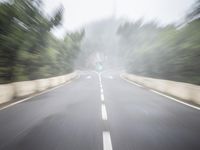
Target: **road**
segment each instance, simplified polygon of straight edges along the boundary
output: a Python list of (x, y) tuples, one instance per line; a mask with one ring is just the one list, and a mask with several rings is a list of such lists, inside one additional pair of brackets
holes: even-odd
[(54, 90), (8, 108), (0, 110), (0, 150), (200, 150), (200, 111), (174, 101), (152, 92), (145, 88), (136, 86), (120, 78), (118, 73), (103, 73), (99, 75), (93, 72), (86, 72), (81, 74), (80, 78), (72, 82)]

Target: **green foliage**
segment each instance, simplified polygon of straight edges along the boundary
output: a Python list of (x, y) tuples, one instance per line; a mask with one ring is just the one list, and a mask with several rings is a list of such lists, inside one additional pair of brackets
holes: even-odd
[(42, 0), (15, 0), (11, 2), (9, 1), (0, 3), (0, 83), (7, 83), (17, 81), (25, 80), (29, 80), (54, 76), (69, 73), (73, 68), (73, 64), (72, 59), (76, 56), (79, 51), (80, 42), (83, 37), (83, 33), (76, 32), (70, 35), (66, 35), (66, 38), (70, 37), (72, 41), (67, 41), (56, 39), (50, 32), (53, 28), (61, 24), (63, 11), (62, 7), (58, 9), (52, 17), (46, 17), (42, 12)]
[[(123, 51), (122, 55), (126, 61), (127, 70), (132, 73), (144, 76), (173, 80), (178, 81), (187, 82), (196, 84), (200, 84), (200, 62), (199, 58), (200, 54), (200, 33), (199, 29), (200, 24), (200, 20), (196, 19), (182, 27), (177, 29), (174, 25), (170, 25), (163, 27), (159, 27), (154, 23), (150, 23), (141, 25), (141, 22), (130, 23), (126, 23), (118, 28), (118, 34), (120, 38), (121, 53)], [(124, 46), (126, 48), (124, 51)]]

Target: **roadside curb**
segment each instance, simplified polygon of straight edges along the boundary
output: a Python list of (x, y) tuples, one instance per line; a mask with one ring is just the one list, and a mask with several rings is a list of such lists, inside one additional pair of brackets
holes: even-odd
[(79, 75), (75, 75), (77, 76), (73, 78), (68, 81), (65, 82), (53, 87), (51, 87), (45, 90), (35, 93), (29, 95), (24, 97), (25, 98), (20, 99), (20, 98), (15, 100), (6, 102), (7, 103), (0, 104), (0, 111), (13, 106), (18, 104), (29, 100), (35, 97), (39, 96), (43, 94), (48, 93), (65, 85), (69, 84), (75, 80), (78, 80), (80, 78), (80, 74), (77, 74)]

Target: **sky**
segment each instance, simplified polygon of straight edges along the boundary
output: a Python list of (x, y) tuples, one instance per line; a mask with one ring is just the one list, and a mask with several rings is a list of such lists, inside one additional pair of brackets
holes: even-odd
[(64, 32), (77, 30), (92, 22), (114, 16), (117, 18), (123, 18), (131, 20), (136, 20), (142, 18), (145, 20), (155, 20), (161, 23), (161, 24), (165, 24), (177, 22), (181, 20), (194, 2), (196, 0), (44, 0), (44, 7), (46, 11), (50, 14), (58, 7), (62, 4), (65, 8), (64, 15), (63, 26), (58, 28), (59, 29), (54, 30), (54, 34), (59, 37), (63, 35)]

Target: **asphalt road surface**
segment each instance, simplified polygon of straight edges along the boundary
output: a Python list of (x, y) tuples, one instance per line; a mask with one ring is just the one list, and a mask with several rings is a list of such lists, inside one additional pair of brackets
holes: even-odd
[(118, 73), (103, 73), (99, 75), (93, 72), (82, 72), (80, 78), (72, 82), (52, 91), (33, 98), (29, 100), (7, 108), (0, 111), (0, 150), (200, 150), (200, 111), (156, 94), (145, 88), (136, 86), (120, 78)]

